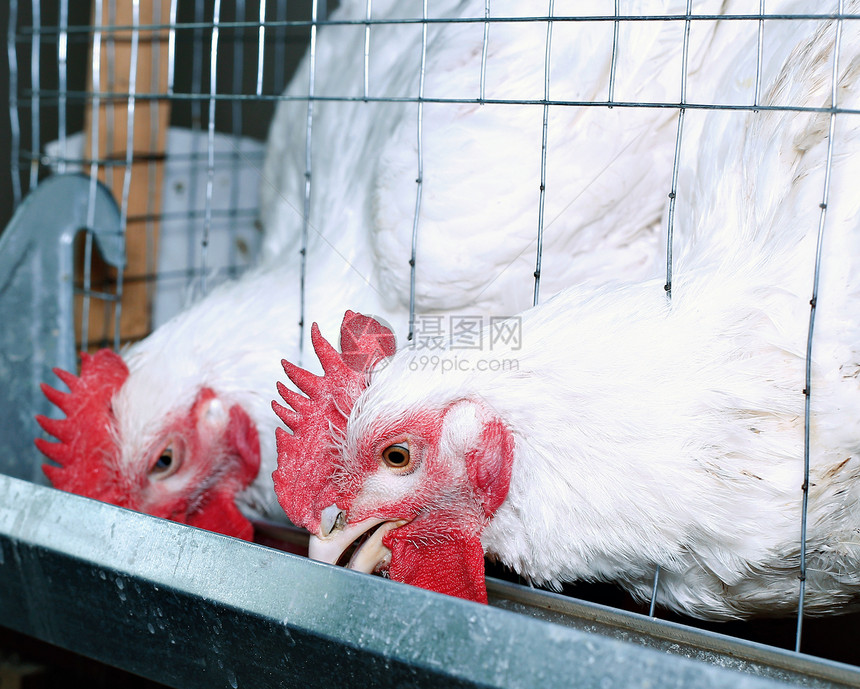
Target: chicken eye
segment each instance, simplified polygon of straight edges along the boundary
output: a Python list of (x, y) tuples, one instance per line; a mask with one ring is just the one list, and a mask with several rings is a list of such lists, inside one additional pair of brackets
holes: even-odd
[(150, 470), (150, 475), (156, 478), (164, 478), (172, 474), (178, 466), (178, 458), (174, 457), (173, 447), (169, 445), (164, 448)]
[(408, 444), (395, 444), (388, 447), (382, 451), (382, 458), (386, 465), (393, 468), (401, 469), (407, 467), (410, 462), (410, 453)]

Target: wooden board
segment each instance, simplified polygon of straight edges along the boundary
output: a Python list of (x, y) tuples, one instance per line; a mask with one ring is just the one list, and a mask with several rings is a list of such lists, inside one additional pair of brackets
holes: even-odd
[[(160, 204), (167, 128), (169, 121), (169, 101), (165, 98), (154, 100), (134, 98), (133, 119), (129, 115), (133, 50), (132, 32), (107, 30), (101, 33), (99, 92), (117, 94), (115, 98), (101, 98), (97, 109), (91, 99), (86, 112), (84, 158), (111, 161), (99, 166), (99, 178), (106, 183), (119, 203), (123, 203), (126, 169), (131, 170), (124, 213), (127, 220), (127, 265), (123, 278), (119, 334), (123, 342), (142, 338), (150, 332), (152, 294), (157, 266)], [(168, 31), (138, 30), (134, 92), (166, 94), (168, 71)], [(90, 299), (87, 343), (81, 342), (82, 330), (83, 296), (78, 296), (76, 302), (77, 340), (81, 349), (92, 349), (113, 344), (115, 329), (113, 303), (96, 298)], [(105, 27), (134, 25), (132, 0), (105, 1), (101, 18), (94, 18), (93, 24)], [(168, 24), (170, 0), (152, 0), (140, 3), (138, 26)], [(92, 289), (99, 292), (116, 293), (117, 273), (96, 259), (92, 267)], [(93, 156), (92, 121), (98, 116), (98, 138), (96, 152)], [(126, 166), (130, 119), (132, 158), (130, 167)], [(96, 91), (91, 70), (88, 80), (88, 92)], [(79, 283), (83, 277), (83, 252), (79, 250), (80, 262)]]

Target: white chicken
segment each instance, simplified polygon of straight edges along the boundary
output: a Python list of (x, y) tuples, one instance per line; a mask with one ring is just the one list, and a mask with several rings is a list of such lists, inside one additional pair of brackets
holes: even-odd
[[(271, 385), (274, 363), (282, 350), (298, 352), (298, 291), (292, 287), (295, 271), (286, 265), (284, 270), (257, 271), (214, 289), (207, 297), (119, 355), (104, 349), (92, 356), (83, 355), (80, 377), (55, 370), (71, 391), (63, 393), (43, 385), (44, 393), (66, 413), (67, 419), (55, 420), (37, 417), (41, 426), (60, 442), (35, 441), (44, 454), (61, 466), (45, 465), (45, 473), (58, 488), (169, 519), (248, 539), (254, 534), (250, 518), (283, 519), (276, 509), (266, 468), (275, 457), (267, 390)], [(285, 319), (284, 327), (271, 328), (280, 316)], [(286, 289), (277, 287), (278, 279), (289, 282)]]
[[(55, 486), (145, 512), (249, 538), (252, 518), (282, 518), (269, 478), (276, 464), (275, 419), (268, 408), (270, 384), (279, 377), (278, 359), (298, 356), (301, 327), (300, 255), (305, 164), (307, 58), (286, 93), (272, 126), (262, 189), (267, 264), (234, 283), (225, 284), (119, 357), (106, 351), (83, 361), (81, 379), (62, 373), (71, 395), (44, 388), (69, 418), (40, 422), (59, 442), (38, 441), (41, 450), (62, 466), (45, 466)], [(484, 24), (428, 24), (425, 97), (468, 98), (466, 103), (424, 103), (423, 122), (424, 185), (419, 226), (417, 310), (421, 314), (509, 315), (528, 305), (538, 219), (542, 106), (479, 104)], [(377, 314), (405, 335), (409, 316), (409, 250), (415, 201), (417, 106), (411, 102), (314, 101), (313, 167), (304, 312), (328, 328), (347, 305)], [(674, 112), (604, 108), (554, 107), (549, 117), (544, 292), (587, 277), (600, 281), (619, 269), (629, 275), (649, 273), (674, 139)], [(678, 23), (638, 22), (620, 26), (615, 95), (616, 99), (677, 99), (681, 45)], [(557, 24), (552, 52), (551, 96), (562, 99), (589, 101), (604, 99), (612, 60), (612, 24)], [(486, 99), (543, 98), (546, 24), (500, 24), (490, 27), (486, 58)], [(370, 96), (417, 96), (422, 26), (385, 23), (371, 28)], [(315, 95), (361, 96), (364, 25), (322, 27), (317, 40)], [(421, 17), (420, 3), (374, 2), (374, 18)], [(448, 2), (433, 6), (434, 16), (483, 17), (483, 2)], [(545, 12), (544, 3), (493, 3), (493, 15), (526, 16)], [(365, 2), (345, 2), (332, 20), (364, 19)], [(612, 1), (574, 6), (577, 12), (612, 13)], [(651, 7), (651, 11), (683, 10), (683, 3), (676, 0)], [(691, 50), (695, 61), (708, 53), (704, 43)], [(617, 222), (626, 215), (640, 219), (635, 225)], [(631, 11), (648, 9), (637, 1)]]
[[(367, 537), (351, 557), (349, 567), (484, 602), (483, 554), (496, 558), (536, 584), (553, 586), (572, 580), (612, 580), (647, 601), (659, 566), (658, 603), (690, 615), (717, 620), (797, 611), (804, 453), (805, 358), (819, 222), (828, 168), (830, 176), (811, 365), (810, 464), (805, 612), (816, 615), (855, 607), (860, 599), (860, 383), (860, 250), (860, 198), (855, 191), (860, 168), (860, 50), (860, 22), (843, 21), (836, 106), (852, 112), (837, 115), (832, 143), (829, 132), (836, 21), (792, 22), (765, 32), (761, 103), (776, 110), (710, 113), (678, 193), (679, 246), (673, 294), (667, 301), (661, 280), (572, 287), (521, 316), (521, 340), (485, 330), (482, 351), (453, 345), (433, 355), (406, 348), (366, 372), (338, 355), (315, 330), (315, 344), (327, 374), (317, 379), (286, 363), (286, 372), (308, 397), (280, 389), (290, 408), (273, 405), (293, 434), (278, 430), (279, 463), (275, 489), (289, 518), (312, 531), (311, 556), (334, 563), (358, 537)], [(373, 329), (354, 349), (369, 351), (371, 365), (387, 353)], [(755, 41), (738, 54), (738, 63), (756, 60)], [(860, 2), (850, 0), (844, 11), (856, 15)], [(722, 87), (730, 93), (737, 85), (729, 78)], [(345, 328), (360, 317), (347, 312)]]
[[(493, 0), (490, 18), (519, 18), (524, 21), (490, 23), (484, 51), (484, 1), (431, 2), (430, 17), (472, 21), (427, 24), (421, 143), (423, 170), (417, 246), (415, 303), (418, 314), (455, 313), (509, 315), (532, 305), (538, 229), (547, 24), (525, 18), (547, 16), (549, 2)], [(660, 219), (670, 187), (678, 112), (672, 108), (595, 107), (610, 98), (610, 76), (614, 74), (612, 97), (620, 103), (676, 103), (680, 100), (684, 21), (620, 21), (613, 72), (613, 21), (553, 23), (550, 57), (549, 99), (582, 104), (551, 106), (548, 111), (544, 226), (541, 294), (548, 295), (585, 280), (601, 282), (621, 274), (630, 278), (655, 277), (661, 272)], [(366, 103), (364, 66), (366, 2), (344, 1), (330, 20), (339, 23), (320, 30), (315, 59), (308, 270), (343, 286), (338, 302), (310, 297), (306, 314), (328, 332), (337, 329), (341, 305), (386, 317), (400, 334), (405, 333), (410, 294), (410, 261), (418, 166), (418, 98), (422, 47), (422, 3), (385, 0), (372, 3), (372, 18), (386, 22), (370, 27)], [(309, 59), (304, 59), (272, 124), (262, 203), (270, 255), (300, 243), (305, 186), (305, 147)], [(687, 95), (706, 103), (738, 47), (738, 30), (755, 33), (754, 23), (709, 21), (694, 24), (688, 51)], [(614, 16), (614, 0), (555, 2), (554, 15)], [(623, 15), (684, 15), (685, 0), (623, 2)], [(717, 0), (697, 4), (697, 12), (719, 15), (747, 5)], [(744, 96), (754, 89), (755, 63), (734, 74)], [(789, 3), (771, 3), (772, 12)], [(485, 56), (484, 92), (480, 83)]]

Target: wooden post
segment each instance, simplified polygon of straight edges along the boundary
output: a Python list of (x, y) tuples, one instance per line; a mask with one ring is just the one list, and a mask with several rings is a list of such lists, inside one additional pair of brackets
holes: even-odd
[[(151, 327), (151, 308), (157, 259), (164, 159), (169, 113), (169, 101), (136, 98), (134, 104), (131, 141), (133, 151), (125, 215), (127, 222), (126, 236), (127, 266), (123, 276), (120, 328), (120, 337), (123, 342), (139, 339), (147, 335)], [(97, 113), (91, 100), (86, 112), (84, 159), (90, 159), (92, 151), (92, 117), (98, 116), (98, 139), (97, 158), (113, 164), (99, 166), (99, 178), (107, 184), (118, 203), (122, 203), (125, 181), (133, 43), (131, 30), (114, 31), (111, 26), (133, 26), (133, 0), (103, 0), (102, 17), (96, 17), (93, 9), (94, 25), (107, 28), (101, 34), (99, 90), (104, 93), (122, 94), (114, 99), (101, 99)], [(135, 82), (135, 93), (166, 93), (168, 72), (168, 30), (138, 30)], [(78, 297), (75, 304), (78, 342), (82, 350), (112, 345), (115, 331), (113, 303), (96, 298), (91, 299), (87, 342), (81, 342), (83, 297)], [(140, 3), (138, 26), (165, 25), (169, 20), (169, 0), (150, 0)], [(92, 270), (92, 289), (101, 292), (116, 292), (117, 272), (94, 259)], [(91, 68), (87, 90), (94, 91)]]

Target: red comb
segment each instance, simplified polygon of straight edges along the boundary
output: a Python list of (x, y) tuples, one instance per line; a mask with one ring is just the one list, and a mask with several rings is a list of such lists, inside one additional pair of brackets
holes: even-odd
[(316, 323), (311, 328), (312, 343), (324, 370), (324, 376), (317, 376), (285, 360), (281, 362), (288, 377), (305, 395), (292, 391), (279, 382), (278, 391), (290, 409), (274, 401), (272, 405), (275, 412), (292, 432), (276, 429), (278, 467), (273, 474), (275, 489), (279, 502), (292, 522), (314, 531), (318, 529), (321, 509), (335, 502), (336, 487), (327, 484), (333, 467), (332, 458), (335, 433), (343, 434), (346, 429), (346, 421), (354, 403), (366, 386), (366, 374), (378, 361), (394, 354), (396, 348), (394, 333), (375, 319), (347, 310), (342, 323), (340, 337), (342, 353), (338, 353), (322, 336)]
[(111, 409), (111, 400), (128, 376), (128, 369), (120, 356), (108, 349), (102, 349), (92, 356), (82, 352), (80, 377), (58, 368), (52, 370), (69, 388), (69, 393), (64, 393), (42, 383), (41, 388), (46, 397), (66, 414), (66, 419), (56, 420), (38, 414), (35, 419), (46, 432), (58, 439), (58, 443), (36, 438), (35, 443), (41, 452), (61, 466), (43, 465), (43, 471), (56, 488), (88, 496), (94, 486), (102, 484), (101, 474), (109, 468), (104, 457), (116, 454), (111, 429), (114, 420)]

